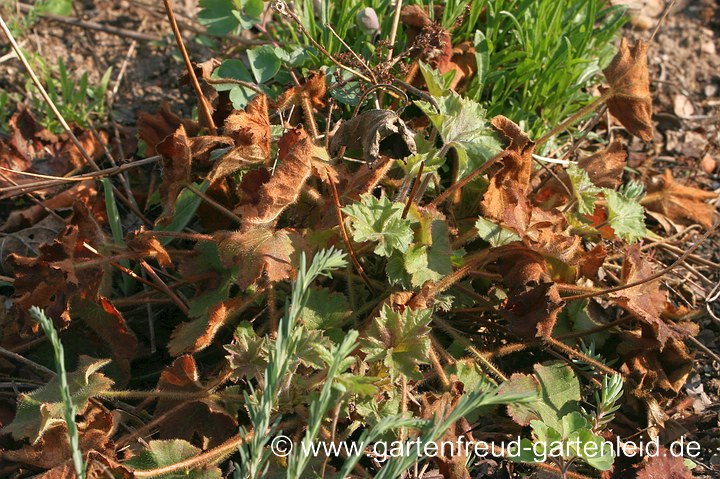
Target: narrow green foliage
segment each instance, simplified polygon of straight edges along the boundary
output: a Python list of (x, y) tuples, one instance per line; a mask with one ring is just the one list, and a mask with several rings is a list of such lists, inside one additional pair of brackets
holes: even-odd
[(375, 318), (367, 333), (367, 338), (363, 339), (362, 351), (368, 354), (367, 362), (380, 361), (387, 367), (391, 376), (395, 377), (399, 372), (411, 378), (421, 379), (418, 364), (426, 364), (431, 341), (428, 336), (430, 330), (428, 326), (431, 320), (432, 310), (412, 310), (408, 307), (401, 312), (393, 311), (388, 305), (384, 305), (379, 316)]
[(342, 211), (352, 220), (351, 232), (354, 242), (377, 242), (374, 253), (388, 258), (394, 250), (405, 252), (413, 239), (413, 233), (410, 220), (401, 218), (404, 207), (402, 203), (393, 202), (386, 197), (378, 199), (370, 194), (361, 195), (361, 201), (345, 207)]
[(31, 317), (39, 323), (51, 343), (53, 348), (56, 366), (57, 376), (59, 380), (59, 389), (62, 400), (62, 405), (63, 413), (68, 432), (73, 463), (76, 474), (79, 479), (85, 479), (86, 475), (86, 470), (79, 444), (79, 433), (75, 421), (76, 409), (68, 381), (68, 376), (65, 368), (64, 351), (61, 341), (51, 319), (46, 316), (43, 310), (34, 306), (30, 310)]
[[(331, 249), (318, 252), (314, 257), (311, 264), (307, 267), (304, 253), (302, 254), (296, 280), (293, 285), (290, 304), (286, 306), (284, 315), (279, 322), (275, 347), (271, 349), (263, 380), (264, 389), (258, 396), (250, 385), (250, 394), (244, 392), (246, 405), (253, 433), (250, 440), (241, 444), (238, 448), (241, 458), (236, 474), (237, 478), (261, 478), (267, 469), (271, 451), (265, 447), (277, 428), (279, 419), (271, 425), (273, 410), (276, 406), (277, 397), (286, 374), (290, 372), (291, 363), (295, 360), (302, 328), (297, 327), (298, 320), (307, 303), (311, 284), (319, 276), (330, 276), (331, 271), (347, 266), (343, 253)], [(246, 437), (249, 432), (245, 426), (240, 426), (240, 433)]]
[(595, 391), (596, 410), (593, 419), (593, 431), (598, 433), (607, 427), (608, 424), (613, 421), (615, 412), (622, 406), (618, 403), (623, 393), (623, 386), (624, 382), (621, 374), (611, 375), (604, 375), (600, 392)]

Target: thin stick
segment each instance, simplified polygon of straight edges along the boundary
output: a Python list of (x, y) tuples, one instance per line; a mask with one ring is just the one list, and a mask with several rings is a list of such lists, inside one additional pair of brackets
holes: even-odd
[(402, 4), (402, 0), (396, 0), (396, 4), (395, 9), (389, 40), (389, 47), (387, 60), (390, 61), (393, 55), (393, 50), (396, 37), (401, 14)]
[(720, 223), (716, 223), (713, 227), (708, 230), (699, 240), (674, 262), (669, 266), (658, 272), (644, 279), (618, 286), (597, 291), (562, 298), (565, 302), (580, 299), (590, 298), (615, 292), (641, 285), (654, 280), (660, 278), (671, 271), (676, 267), (682, 263), (719, 228)]
[(187, 316), (189, 312), (189, 308), (165, 283), (157, 274), (154, 270), (148, 263), (144, 261), (140, 261), (140, 264), (143, 268), (148, 274), (162, 290), (166, 294), (168, 295), (183, 313)]
[(581, 360), (585, 362), (606, 374), (611, 375), (619, 374), (616, 371), (593, 359), (579, 351), (578, 351), (562, 342), (550, 337), (544, 338), (546, 342), (561, 350), (570, 356)]
[(613, 94), (613, 90), (609, 89), (604, 93), (589, 104), (583, 107), (564, 121), (560, 123), (536, 141), (536, 147), (544, 143), (557, 134), (561, 132), (573, 124), (584, 116), (590, 113), (602, 104)]
[(20, 355), (1, 347), (0, 348), (0, 354), (10, 358), (16, 361), (24, 364), (36, 370), (41, 372), (49, 377), (55, 377), (56, 373), (53, 371)]
[(357, 54), (337, 33), (329, 23), (325, 23), (325, 27), (329, 29), (331, 32), (341, 43), (355, 58), (367, 71), (371, 78), (373, 83), (377, 83), (376, 78), (372, 70), (366, 62), (360, 57)]
[[(110, 34), (133, 39), (137, 41), (162, 41), (160, 37), (142, 33), (136, 31), (98, 23), (70, 17), (65, 17), (47, 13), (38, 13), (40, 17), (53, 21), (92, 30), (100, 31)], [(18, 6), (20, 11), (26, 13), (34, 9), (34, 7), (19, 2)]]
[(48, 180), (29, 183), (23, 183), (16, 186), (6, 187), (0, 188), (0, 195), (17, 191), (22, 191), (18, 194), (23, 194), (25, 190), (39, 189), (59, 185), (75, 182), (81, 182), (88, 181), (120, 173), (130, 169), (159, 161), (162, 158), (158, 155), (156, 156), (122, 164), (118, 166), (80, 175), (68, 177), (58, 177), (33, 173), (18, 171), (1, 167), (0, 170), (7, 171), (16, 174), (35, 177), (45, 178)]
[(507, 151), (502, 151), (491, 159), (487, 161), (481, 166), (474, 170), (463, 179), (454, 183), (446, 190), (432, 201), (429, 204), (429, 206), (438, 206), (445, 202), (456, 190), (465, 186), (488, 169), (488, 168), (507, 155)]
[(404, 209), (401, 218), (405, 219), (413, 202), (418, 189), (421, 182), (421, 177), (423, 172), (424, 166), (424, 160), (420, 164), (418, 173), (415, 182), (409, 195)]
[(205, 97), (195, 74), (193, 66), (185, 47), (184, 43), (169, 0), (163, 0), (167, 15), (173, 30), (174, 35), (178, 46), (184, 59), (186, 67), (189, 77), (197, 95), (200, 107), (200, 113), (211, 134), (216, 135), (217, 129), (213, 120), (210, 108)]
[(370, 290), (371, 291), (375, 291), (375, 289), (372, 285), (370, 280), (367, 276), (357, 258), (351, 244), (345, 227), (338, 193), (334, 182), (331, 178), (329, 182), (330, 185), (335, 207), (341, 234), (348, 250), (349, 255), (354, 265), (356, 270)]
[(658, 21), (647, 43), (652, 43), (654, 39), (660, 28), (666, 19), (670, 11), (676, 2), (676, 0), (671, 0), (667, 5), (661, 17)]
[(242, 219), (231, 211), (209, 197), (204, 193), (191, 184), (188, 183), (184, 186), (187, 188), (199, 197), (204, 201), (215, 208), (227, 217), (231, 219), (239, 224), (242, 224)]

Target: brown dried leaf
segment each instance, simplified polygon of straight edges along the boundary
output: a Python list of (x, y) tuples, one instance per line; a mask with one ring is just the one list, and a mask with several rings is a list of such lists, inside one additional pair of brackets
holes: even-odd
[(241, 266), (238, 276), (238, 284), (243, 290), (260, 278), (264, 273), (270, 282), (282, 281), (291, 278), (294, 273), (292, 258), (296, 251), (294, 243), (298, 243), (302, 240), (295, 232), (285, 229), (274, 231), (270, 228), (254, 227), (248, 231), (228, 232), (220, 232), (215, 235), (221, 259), (227, 266), (236, 265)]
[(209, 347), (220, 328), (226, 324), (243, 311), (252, 303), (248, 298), (238, 297), (221, 302), (208, 310), (205, 314), (191, 321), (180, 323), (175, 329), (168, 344), (168, 350), (172, 356), (177, 356), (184, 353), (195, 353)]
[(707, 229), (712, 228), (715, 206), (704, 201), (718, 198), (718, 195), (712, 192), (682, 185), (674, 180), (670, 169), (666, 169), (660, 182), (650, 187), (647, 196), (642, 200), (642, 204), (650, 211), (663, 214), (674, 222), (684, 224), (698, 223)]
[(600, 187), (615, 188), (621, 184), (623, 170), (626, 164), (627, 154), (621, 142), (615, 141), (606, 148), (599, 151), (578, 161), (578, 166), (587, 171), (589, 178), (593, 184)]
[(115, 365), (118, 369), (120, 376), (116, 382), (120, 388), (130, 380), (130, 361), (135, 358), (138, 348), (138, 342), (136, 336), (128, 326), (123, 316), (107, 298), (101, 296), (96, 299), (73, 298), (69, 305), (70, 316), (76, 319), (82, 319), (98, 336), (111, 352)]
[(157, 151), (162, 157), (162, 183), (159, 189), (164, 213), (157, 219), (156, 224), (166, 224), (170, 222), (174, 214), (176, 200), (182, 190), (190, 181), (192, 157), (187, 135), (184, 125), (180, 125), (174, 133), (167, 137), (156, 146)]
[(138, 118), (138, 136), (147, 144), (146, 155), (157, 155), (156, 146), (175, 131), (182, 125), (189, 136), (193, 136), (197, 135), (199, 128), (198, 123), (191, 120), (182, 119), (171, 111), (169, 103), (163, 102), (161, 109), (157, 114), (151, 114), (144, 112), (140, 112)]
[(12, 254), (8, 259), (15, 269), (14, 296), (16, 314), (25, 321), (24, 325), (34, 331), (38, 331), (38, 325), (29, 318), (28, 312), (31, 305), (45, 309), (47, 315), (54, 320), (56, 327), (63, 330), (70, 322), (68, 307), (69, 302), (74, 295), (80, 294), (86, 297), (93, 297), (98, 294), (104, 275), (104, 266), (89, 267), (76, 271), (74, 264), (83, 260), (98, 258), (84, 247), (84, 242), (97, 249), (105, 242), (105, 237), (89, 210), (81, 203), (75, 202), (73, 214), (65, 228), (53, 243), (40, 246), (38, 257), (30, 258)]
[(418, 59), (443, 73), (451, 70), (451, 59), (453, 55), (452, 40), (449, 32), (440, 25), (432, 21), (424, 10), (419, 5), (404, 5), (401, 11), (401, 21), (406, 27), (410, 54), (412, 58)]
[(403, 159), (417, 152), (413, 133), (395, 111), (387, 110), (379, 110), (375, 109), (366, 111), (346, 122), (341, 125), (331, 140), (329, 149), (332, 156), (336, 156), (343, 146), (349, 149), (363, 150), (363, 156), (367, 163), (373, 164), (381, 154), (394, 159)]
[(150, 232), (145, 231), (143, 227), (138, 231), (129, 234), (125, 241), (127, 247), (130, 251), (138, 253), (138, 258), (152, 259), (156, 259), (161, 267), (172, 267), (172, 261), (169, 255), (157, 238)]
[(648, 44), (639, 39), (633, 47), (629, 47), (627, 39), (622, 37), (618, 52), (610, 64), (603, 72), (610, 86), (611, 94), (606, 103), (610, 111), (630, 133), (647, 141), (653, 139), (654, 125), (652, 121), (652, 100), (649, 87), (649, 77), (647, 65), (647, 54)]
[(259, 202), (254, 204), (243, 204), (235, 211), (242, 215), (246, 226), (269, 224), (275, 221), (286, 208), (297, 201), (301, 190), (306, 181), (312, 173), (312, 159), (316, 148), (301, 125), (292, 130), (288, 130), (279, 141), (279, 162), (274, 174), (269, 181), (261, 186), (258, 194)]
[[(660, 318), (660, 314), (664, 310), (667, 299), (667, 294), (659, 289), (660, 281), (657, 279), (625, 289), (608, 294), (615, 302), (639, 319), (653, 331), (652, 337), (658, 340), (662, 348), (670, 338), (678, 337), (677, 333), (672, 329)], [(652, 275), (653, 271), (650, 263), (642, 257), (639, 245), (636, 244), (628, 248), (623, 265), (622, 276), (622, 284), (627, 284), (646, 279)]]
[(225, 120), (224, 133), (234, 140), (234, 147), (218, 159), (208, 177), (209, 182), (214, 182), (222, 178), (250, 165), (255, 165), (267, 162), (270, 157), (270, 151), (271, 133), (268, 112), (267, 99), (266, 95), (255, 95), (244, 110), (235, 111)]
[(683, 458), (669, 453), (666, 449), (660, 447), (658, 455), (650, 456), (645, 466), (638, 472), (637, 479), (693, 479), (693, 475), (689, 469), (685, 466)]
[(549, 337), (557, 320), (557, 316), (564, 305), (560, 297), (557, 287), (551, 280), (545, 259), (542, 255), (530, 248), (517, 244), (510, 244), (497, 249), (492, 253), (499, 258), (499, 270), (503, 272), (503, 283), (508, 289), (508, 300), (503, 311), (509, 322), (510, 331), (522, 338)]
[[(215, 447), (234, 435), (237, 431), (237, 421), (216, 405), (209, 401), (191, 401), (168, 415), (160, 424), (159, 439), (184, 439), (190, 442), (199, 438), (201, 442), (200, 446), (204, 449)], [(192, 356), (184, 355), (179, 357), (162, 372), (157, 386), (157, 390), (172, 393), (199, 393), (206, 389), (200, 382), (196, 365)], [(181, 399), (160, 398), (155, 413), (157, 415), (167, 414), (171, 409), (186, 401)]]
[[(327, 94), (327, 90), (325, 74), (321, 72), (310, 72), (309, 76), (301, 87), (294, 86), (283, 93), (273, 104), (277, 109), (283, 111), (291, 106), (304, 107), (303, 103), (306, 99), (313, 108), (323, 108), (325, 105), (325, 98)], [(306, 115), (311, 112), (305, 112)]]

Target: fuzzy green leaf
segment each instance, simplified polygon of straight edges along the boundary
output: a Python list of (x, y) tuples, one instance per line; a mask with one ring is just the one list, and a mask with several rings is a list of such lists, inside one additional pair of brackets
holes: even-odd
[(624, 239), (629, 243), (633, 243), (645, 237), (648, 233), (644, 220), (644, 209), (637, 199), (630, 199), (623, 195), (611, 189), (603, 189), (604, 196), (607, 200), (608, 216), (608, 223), (613, 229), (616, 235)]
[(500, 152), (502, 147), (497, 135), (488, 125), (485, 120), (486, 110), (479, 104), (454, 92), (451, 92), (443, 97), (435, 98), (439, 108), (439, 113), (430, 103), (422, 101), (415, 102), (420, 109), (425, 113), (440, 133), (444, 143), (455, 148), (457, 154), (459, 166), (459, 179), (463, 177)]
[[(20, 394), (16, 415), (14, 419), (9, 425), (2, 429), (2, 433), (10, 433), (17, 439), (29, 438), (33, 441), (39, 437), (51, 426), (56, 423), (64, 422), (63, 404), (59, 384), (59, 379), (55, 377), (44, 386), (28, 394)], [(78, 414), (83, 413), (87, 406), (89, 399), (110, 390), (113, 384), (112, 380), (97, 371), (109, 363), (111, 359), (96, 359), (81, 355), (79, 361), (77, 370), (67, 374), (67, 378), (71, 397)]]
[(355, 242), (365, 242), (370, 241), (378, 243), (374, 251), (377, 255), (389, 257), (395, 249), (405, 253), (413, 239), (413, 234), (410, 220), (401, 218), (404, 204), (393, 202), (386, 197), (378, 199), (370, 194), (361, 195), (361, 201), (345, 207), (342, 211), (352, 219), (351, 233)]
[(346, 297), (341, 293), (332, 292), (324, 288), (310, 288), (307, 302), (301, 313), (300, 319), (306, 327), (312, 330), (320, 330), (324, 331), (341, 329), (344, 323), (352, 314), (350, 306)]
[(264, 83), (273, 78), (278, 72), (281, 66), (281, 61), (276, 54), (274, 47), (268, 45), (265, 45), (247, 50), (248, 59), (250, 63), (250, 67), (258, 84)]
[(268, 350), (268, 342), (267, 338), (258, 336), (254, 331), (252, 325), (248, 321), (243, 321), (236, 327), (233, 343), (223, 346), (229, 354), (226, 357), (230, 366), (233, 371), (233, 376), (237, 378), (244, 377), (252, 378), (257, 374), (263, 372), (267, 364)]
[(493, 247), (498, 247), (517, 241), (521, 239), (516, 233), (482, 217), (479, 217), (475, 224), (475, 228), (478, 230), (479, 236), (481, 239), (487, 242)]
[(581, 214), (590, 215), (593, 213), (598, 195), (603, 190), (593, 184), (588, 175), (587, 171), (573, 164), (566, 171), (570, 179), (573, 189), (574, 196), (578, 203), (578, 210)]
[[(186, 441), (178, 439), (171, 440), (153, 440), (148, 443), (148, 448), (143, 451), (140, 455), (132, 458), (124, 464), (132, 467), (136, 470), (150, 470), (172, 465), (182, 461), (197, 457), (202, 451)], [(161, 476), (167, 479), (222, 479), (222, 474), (220, 468), (214, 465), (209, 464), (205, 464), (188, 470), (182, 470), (176, 473)]]
[(443, 215), (437, 213), (421, 218), (419, 236), (421, 242), (413, 246), (405, 253), (404, 264), (407, 271), (411, 277), (411, 283), (413, 287), (420, 287), (427, 281), (437, 281), (453, 272), (451, 258), (452, 252), (449, 239), (448, 227)]
[(384, 305), (379, 316), (375, 318), (367, 333), (367, 337), (363, 341), (362, 351), (368, 354), (367, 361), (381, 361), (389, 370), (392, 377), (396, 377), (399, 372), (411, 378), (421, 379), (418, 364), (426, 364), (430, 346), (430, 340), (428, 336), (430, 332), (429, 324), (431, 319), (432, 310), (412, 310), (407, 308), (402, 312), (393, 311), (388, 305)]

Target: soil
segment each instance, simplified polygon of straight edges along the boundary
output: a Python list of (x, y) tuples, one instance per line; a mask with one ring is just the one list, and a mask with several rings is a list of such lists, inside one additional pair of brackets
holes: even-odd
[[(636, 140), (630, 143), (630, 166), (643, 174), (660, 177), (665, 169), (670, 169), (677, 180), (684, 184), (720, 193), (720, 7), (715, 0), (682, 1), (677, 2), (651, 44), (649, 54), (650, 74), (657, 131), (653, 142), (646, 144)], [(194, 102), (188, 87), (178, 85), (184, 66), (178, 54), (161, 3), (119, 1), (86, 0), (76, 3), (75, 16), (81, 19), (153, 35), (158, 41), (135, 41), (125, 37), (42, 19), (21, 39), (24, 49), (40, 54), (48, 63), (63, 57), (69, 70), (80, 74), (87, 71), (95, 82), (109, 66), (113, 68), (112, 90), (125, 61), (126, 67), (114, 98), (113, 119), (120, 124), (133, 128), (139, 111), (157, 111), (164, 100), (171, 102), (175, 111), (189, 115)], [(661, 409), (677, 412), (666, 423), (676, 425), (677, 433), (700, 443), (703, 453), (697, 460), (696, 475), (709, 478), (720, 476), (720, 364), (717, 360), (720, 352), (720, 266), (720, 245), (720, 235), (715, 234), (698, 250), (697, 255), (713, 263), (692, 265), (694, 270), (679, 268), (664, 281), (674, 303), (707, 312), (699, 320), (701, 328), (696, 340), (711, 353), (692, 343), (687, 344), (696, 357), (697, 367), (685, 388), (691, 403), (683, 407), (680, 399), (669, 398)], [(630, 37), (648, 39), (663, 10), (663, 1), (626, 1), (636, 8), (636, 13), (626, 32)], [(25, 83), (17, 62), (6, 58), (0, 65), (0, 88), (21, 93)], [(201, 28), (191, 19), (196, 13), (196, 2), (188, 0), (173, 2), (186, 39), (190, 40)], [(212, 51), (196, 42), (187, 41), (191, 57), (197, 61), (208, 60)], [(681, 227), (656, 217), (652, 229), (674, 235)], [(656, 256), (659, 262), (670, 265), (677, 257), (670, 250)], [(697, 229), (683, 236), (685, 249), (700, 237)]]

